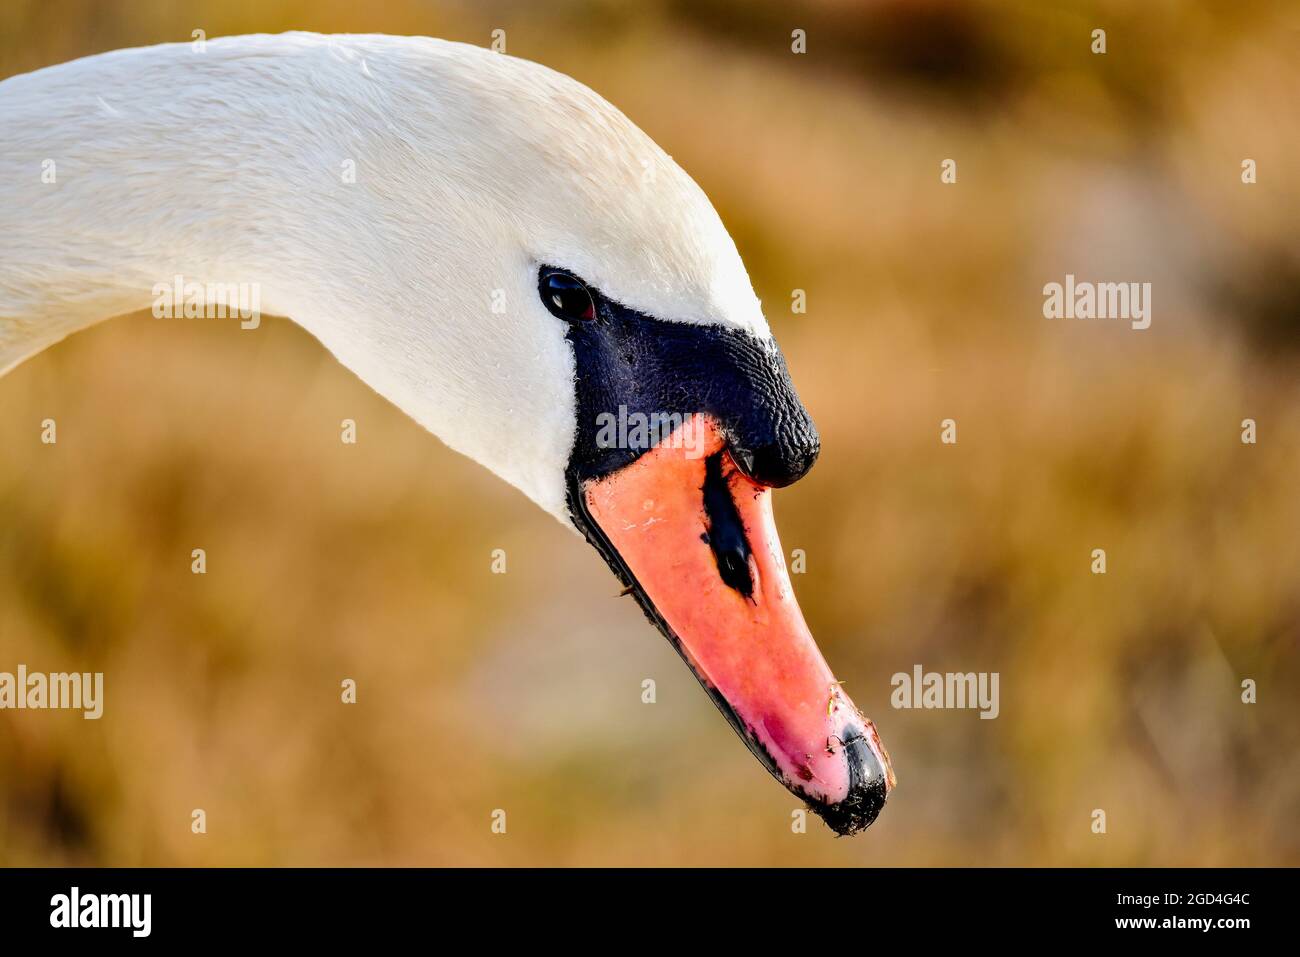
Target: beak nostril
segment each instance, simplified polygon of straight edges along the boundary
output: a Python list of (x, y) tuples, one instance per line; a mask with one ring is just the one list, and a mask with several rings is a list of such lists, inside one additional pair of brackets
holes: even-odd
[(738, 587), (748, 576), (748, 562), (741, 549), (736, 546), (718, 555), (721, 567), (721, 573), (724, 580), (730, 584), (736, 581)]
[(754, 586), (749, 565), (750, 551), (744, 528), (726, 480), (722, 474), (721, 453), (710, 456), (706, 463), (706, 474), (703, 490), (703, 503), (708, 522), (707, 541), (714, 555), (720, 576), (726, 585), (748, 598), (753, 594)]

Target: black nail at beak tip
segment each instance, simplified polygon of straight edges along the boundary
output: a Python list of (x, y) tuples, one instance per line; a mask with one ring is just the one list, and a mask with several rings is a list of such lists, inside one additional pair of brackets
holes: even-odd
[(884, 806), (888, 795), (887, 773), (860, 730), (851, 726), (845, 729), (843, 754), (848, 765), (850, 783), (849, 792), (843, 800), (835, 804), (810, 803), (810, 806), (838, 836), (849, 836), (863, 831), (876, 820)]
[(878, 817), (886, 802), (887, 794), (883, 781), (863, 787), (853, 789), (843, 801), (833, 805), (810, 804), (811, 809), (840, 837), (852, 836), (868, 828)]

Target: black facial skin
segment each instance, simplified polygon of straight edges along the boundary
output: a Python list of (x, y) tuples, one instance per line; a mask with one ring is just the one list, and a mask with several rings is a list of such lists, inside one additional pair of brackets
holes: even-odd
[[(821, 451), (818, 433), (794, 391), (783, 356), (772, 341), (762, 342), (741, 330), (655, 319), (613, 301), (588, 286), (594, 303), (594, 319), (569, 321), (567, 334), (577, 360), (577, 437), (568, 470), (580, 480), (606, 476), (635, 460), (645, 449), (598, 448), (598, 414), (618, 412), (621, 405), (630, 413), (707, 413), (719, 422), (735, 465), (757, 483), (782, 488), (805, 475)], [(565, 271), (544, 266), (539, 273), (539, 295), (551, 310), (548, 276)]]
[[(626, 407), (627, 414), (706, 413), (718, 422), (734, 465), (758, 484), (780, 488), (797, 480), (811, 468), (820, 451), (819, 435), (794, 390), (782, 354), (772, 341), (762, 342), (740, 330), (656, 319), (611, 300), (587, 285), (593, 307), (583, 319), (585, 300), (572, 293), (573, 274), (545, 265), (539, 270), (539, 294), (550, 310), (568, 323), (566, 334), (576, 357), (577, 432), (566, 474), (568, 506), (576, 527), (602, 556), (651, 621), (690, 665), (682, 644), (587, 511), (581, 485), (586, 481), (606, 477), (635, 461), (647, 449), (601, 448), (597, 442), (600, 415)], [(708, 460), (702, 497), (708, 523), (708, 539), (724, 582), (748, 597), (752, 590), (748, 566), (750, 547), (722, 471), (720, 454)], [(848, 799), (832, 807), (810, 799), (810, 805), (838, 835), (857, 833), (874, 821), (885, 801), (885, 772), (860, 734), (843, 743), (852, 786)], [(773, 776), (786, 785), (776, 763), (722, 695), (697, 674), (702, 686), (739, 736)]]

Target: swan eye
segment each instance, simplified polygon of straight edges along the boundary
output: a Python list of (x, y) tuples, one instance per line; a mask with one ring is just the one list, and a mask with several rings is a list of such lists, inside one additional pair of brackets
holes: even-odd
[(595, 319), (595, 306), (593, 294), (586, 285), (574, 277), (562, 272), (551, 272), (543, 276), (541, 282), (541, 298), (549, 310), (558, 317), (570, 321), (589, 321)]

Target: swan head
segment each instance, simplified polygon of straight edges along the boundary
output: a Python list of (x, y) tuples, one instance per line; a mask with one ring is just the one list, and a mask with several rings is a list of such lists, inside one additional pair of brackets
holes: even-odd
[[(803, 477), (819, 455), (819, 436), (792, 383), (735, 245), (707, 197), (681, 168), (623, 114), (582, 84), (536, 64), (466, 46), (427, 41), (400, 63), (411, 83), (384, 86), (385, 116), (402, 115), (406, 124), (388, 133), (387, 166), (368, 188), (395, 209), (399, 287), (414, 289), (427, 310), (473, 318), (448, 328), (431, 316), (427, 325), (391, 333), (399, 346), (382, 363), (361, 355), (349, 364), (448, 442), (506, 478), (592, 544), (693, 671), (734, 729), (768, 770), (842, 834), (855, 833), (876, 819), (894, 778), (873, 724), (845, 696), (813, 641), (795, 600), (772, 516), (770, 491)], [(424, 372), (426, 362), (453, 372), (435, 384)]]

